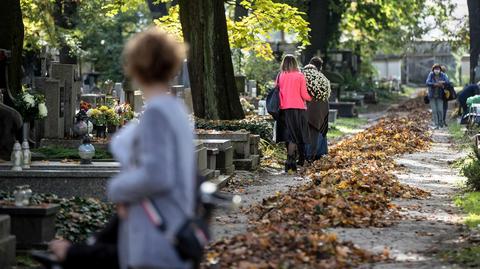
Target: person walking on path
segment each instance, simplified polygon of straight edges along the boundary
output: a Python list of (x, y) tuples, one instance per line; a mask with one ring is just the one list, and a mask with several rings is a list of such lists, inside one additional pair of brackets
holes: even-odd
[[(175, 234), (194, 213), (195, 181), (196, 169), (193, 139), (194, 135), (185, 106), (173, 96), (168, 95), (168, 83), (177, 73), (185, 56), (185, 47), (163, 32), (155, 28), (151, 28), (138, 34), (129, 40), (124, 50), (124, 65), (126, 73), (143, 91), (146, 102), (145, 110), (136, 126), (132, 123), (122, 128), (112, 140), (110, 148), (114, 156), (121, 164), (122, 169), (119, 174), (109, 181), (107, 192), (109, 200), (117, 205), (117, 212), (120, 219), (118, 235), (118, 252), (120, 268), (124, 269), (151, 268), (191, 268), (192, 264), (181, 259), (174, 246)], [(161, 213), (166, 224), (166, 230), (162, 231), (150, 220), (141, 203), (146, 199), (151, 200)]]
[(285, 164), (285, 171), (291, 170), (296, 171), (297, 167), (297, 152), (298, 154), (298, 165), (303, 166), (305, 159), (305, 144), (309, 143), (307, 118), (306, 115), (306, 106), (305, 102), (312, 100), (307, 91), (305, 77), (299, 70), (297, 61), (293, 55), (285, 55), (281, 65), (281, 71), (278, 77), (277, 81), (280, 92), (280, 117), (277, 123), (277, 142), (286, 142), (288, 159)]
[(328, 154), (327, 143), (328, 122), (329, 110), (329, 105), (328, 101), (331, 91), (330, 81), (321, 73), (323, 62), (322, 58), (314, 57), (310, 61), (310, 63), (304, 67), (303, 72), (305, 76), (307, 84), (307, 90), (312, 99), (313, 100), (307, 103), (307, 114), (309, 131), (310, 143), (307, 147), (307, 156), (310, 161), (314, 161), (318, 159), (322, 156)]
[(448, 77), (443, 73), (441, 71), (441, 66), (438, 64), (434, 64), (431, 71), (428, 76), (426, 82), (428, 89), (428, 98), (430, 99), (430, 103), (432, 111), (432, 117), (435, 130), (441, 128), (445, 126), (444, 117), (444, 90), (446, 85), (449, 81)]
[[(451, 81), (449, 81), (449, 78), (446, 72), (447, 72), (447, 67), (444, 65), (442, 65), (441, 68), (443, 75), (444, 73), (449, 82), (447, 83), (445, 85), (445, 89), (447, 90), (448, 94), (451, 94), (452, 91), (454, 91), (454, 86)], [(444, 96), (444, 100), (443, 105), (444, 105), (443, 109), (444, 113), (443, 116), (444, 126), (448, 126), (447, 121), (447, 114), (449, 105), (448, 104), (449, 101), (455, 99), (449, 99), (445, 94)]]

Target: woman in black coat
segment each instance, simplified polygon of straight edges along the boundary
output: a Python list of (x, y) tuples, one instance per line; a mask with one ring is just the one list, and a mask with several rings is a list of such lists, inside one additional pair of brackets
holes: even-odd
[(313, 57), (308, 65), (305, 66), (303, 72), (305, 76), (307, 84), (307, 91), (312, 97), (312, 101), (308, 102), (307, 107), (308, 129), (309, 127), (310, 144), (307, 148), (307, 155), (310, 161), (318, 160), (322, 156), (327, 154), (327, 143), (326, 139), (328, 128), (329, 105), (328, 101), (331, 92), (330, 81), (321, 73), (323, 62), (321, 58), (317, 57)]

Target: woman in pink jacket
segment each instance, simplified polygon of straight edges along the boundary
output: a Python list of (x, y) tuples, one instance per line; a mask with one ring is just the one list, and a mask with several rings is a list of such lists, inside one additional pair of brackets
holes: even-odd
[(312, 100), (307, 91), (305, 76), (299, 70), (297, 61), (293, 55), (285, 55), (281, 65), (281, 71), (277, 80), (280, 91), (280, 118), (277, 124), (277, 142), (286, 142), (288, 159), (284, 166), (287, 173), (290, 170), (296, 171), (297, 167), (297, 152), (298, 154), (298, 165), (303, 166), (305, 159), (305, 154), (304, 145), (309, 143), (308, 128), (306, 113), (306, 101)]

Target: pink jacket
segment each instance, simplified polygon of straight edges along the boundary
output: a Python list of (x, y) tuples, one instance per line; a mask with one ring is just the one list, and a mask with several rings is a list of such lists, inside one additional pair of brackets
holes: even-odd
[(279, 77), (280, 99), (280, 109), (306, 109), (305, 101), (309, 101), (313, 98), (307, 93), (306, 81), (304, 76), (301, 72), (297, 71), (291, 72), (282, 72)]

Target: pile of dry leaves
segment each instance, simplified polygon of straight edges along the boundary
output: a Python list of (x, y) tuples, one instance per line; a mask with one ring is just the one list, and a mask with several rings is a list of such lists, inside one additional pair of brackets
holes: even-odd
[(428, 149), (431, 139), (427, 128), (429, 116), (427, 112), (419, 110), (404, 116), (397, 115), (386, 117), (370, 128), (354, 136), (339, 143), (332, 148), (328, 157), (316, 162), (306, 171), (306, 175), (312, 179), (311, 183), (303, 185), (264, 200), (262, 204), (251, 208), (252, 218), (252, 225), (249, 233), (240, 235), (214, 243), (208, 255), (205, 267), (213, 268), (349, 268), (361, 262), (366, 262), (384, 258), (389, 255), (373, 255), (355, 247), (348, 243), (339, 243), (334, 235), (323, 233), (322, 228), (335, 226), (352, 227), (382, 226), (390, 225), (392, 220), (399, 216), (396, 206), (390, 202), (392, 198), (422, 198), (429, 194), (416, 188), (400, 184), (392, 173), (396, 166), (393, 160), (394, 155)]

